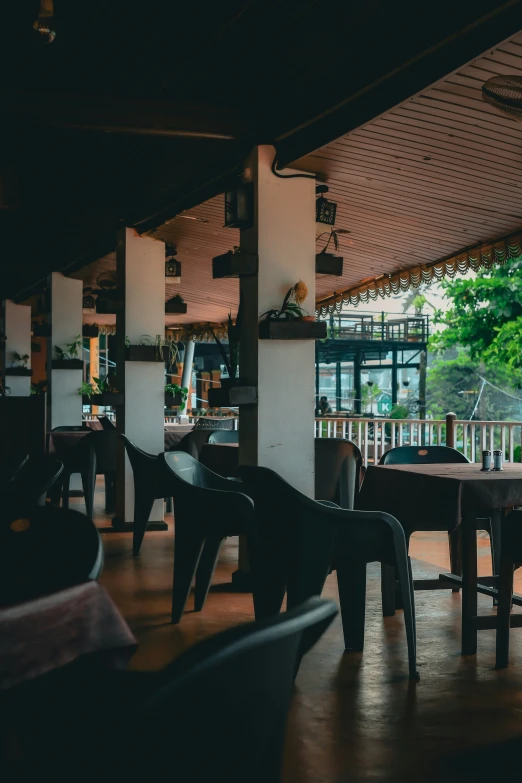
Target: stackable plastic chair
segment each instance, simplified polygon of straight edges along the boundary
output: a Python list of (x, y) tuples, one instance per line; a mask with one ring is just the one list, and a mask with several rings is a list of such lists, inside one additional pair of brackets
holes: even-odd
[(134, 508), (133, 543), (133, 555), (138, 556), (140, 549), (155, 499), (172, 498), (172, 483), (169, 479), (160, 456), (147, 453), (138, 447), (124, 435), (121, 434), (133, 471), (135, 499)]
[(76, 511), (49, 506), (29, 509), (23, 504), (18, 507), (12, 505), (0, 512), (0, 603), (17, 603), (60, 590), (72, 585), (98, 578), (103, 564), (103, 550), (99, 534), (94, 524), (84, 515)]
[(96, 476), (96, 460), (94, 444), (91, 439), (92, 432), (70, 447), (60, 452), (59, 456), (64, 466), (61, 482), (62, 508), (69, 509), (69, 501), (70, 479), (74, 473), (79, 473), (81, 477), (87, 516), (92, 520), (93, 516), (94, 499)]
[(103, 475), (105, 487), (105, 511), (109, 514), (115, 511), (116, 482), (117, 464), (118, 436), (117, 430), (113, 427), (110, 429), (94, 430), (84, 438), (93, 446), (95, 454), (95, 471), (96, 475)]
[[(457, 464), (470, 463), (465, 455), (453, 448), (445, 446), (399, 446), (385, 453), (381, 458), (379, 464), (383, 465), (446, 464)], [(490, 517), (481, 517), (476, 519), (476, 530), (486, 530), (490, 535), (492, 567), (494, 574), (498, 574), (500, 565), (500, 519), (497, 514)], [(462, 563), (460, 530), (458, 529), (451, 534), (448, 530), (448, 522), (442, 518), (439, 525), (435, 527), (430, 526), (429, 530), (442, 531), (448, 531), (451, 573), (462, 576)], [(392, 615), (395, 610), (395, 605), (393, 593), (393, 573), (384, 566), (383, 573), (383, 610), (385, 615)], [(414, 583), (415, 589), (447, 589), (447, 585), (442, 582), (416, 580)], [(409, 535), (415, 530), (409, 530), (407, 537), (407, 544), (409, 550)], [(459, 592), (459, 587), (452, 586), (452, 592)], [(419, 514), (419, 523), (423, 515), (420, 509)], [(400, 595), (397, 602), (400, 607)], [(418, 529), (425, 530), (425, 526)]]
[[(173, 778), (181, 783), (281, 783), (287, 719), (294, 690), (294, 678), (297, 662), (322, 636), (338, 612), (334, 602), (313, 598), (301, 606), (263, 622), (244, 624), (214, 635), (195, 645), (160, 672), (84, 670), (41, 684), (38, 702), (22, 720), (24, 727), (30, 720), (38, 729), (37, 742), (32, 745), (26, 779), (48, 778), (57, 783), (70, 783), (72, 769), (75, 783), (139, 780), (167, 781)], [(114, 730), (101, 737), (97, 732), (97, 718), (101, 713), (109, 721)], [(223, 751), (234, 738), (234, 752), (224, 762)], [(120, 753), (124, 744), (128, 752)]]
[(333, 502), (345, 509), (353, 509), (359, 492), (362, 466), (362, 455), (357, 445), (347, 439), (339, 438), (315, 438), (315, 500), (325, 500)]
[(234, 444), (239, 443), (239, 430), (216, 430), (211, 432), (209, 438), (207, 442), (211, 444), (225, 444), (230, 443)]
[(248, 492), (254, 500), (259, 532), (257, 556), (258, 560), (256, 617), (269, 616), (280, 611), (286, 590), (288, 607), (292, 608), (311, 596), (321, 594), (328, 574), (333, 567), (337, 572), (345, 646), (347, 650), (362, 650), (364, 645), (366, 564), (375, 561), (389, 564), (397, 569), (403, 603), (408, 647), (409, 676), (416, 679), (416, 637), (413, 586), (404, 530), (395, 518), (386, 513), (345, 510), (330, 502), (313, 501), (293, 487), (272, 470), (259, 467), (240, 467), (239, 471)]
[(221, 477), (206, 468), (188, 454), (181, 452), (166, 452), (162, 456), (166, 470), (172, 481), (175, 519), (175, 544), (172, 619), (172, 623), (178, 623), (183, 613), (194, 576), (196, 576), (195, 593), (195, 612), (203, 608), (223, 539), (233, 535), (246, 535), (255, 583), (256, 532), (255, 515), (252, 500), (242, 493), (241, 484)]

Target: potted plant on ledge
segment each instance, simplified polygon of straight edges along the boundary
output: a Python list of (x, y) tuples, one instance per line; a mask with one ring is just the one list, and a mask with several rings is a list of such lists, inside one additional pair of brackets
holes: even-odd
[(110, 379), (102, 379), (94, 377), (93, 379), (94, 383), (83, 382), (77, 392), (82, 396), (82, 404), (117, 407), (123, 405), (124, 401), (124, 395), (111, 387)]
[(11, 366), (5, 369), (5, 375), (30, 377), (32, 374), (32, 370), (27, 366), (30, 356), (27, 354), (22, 355), (13, 350), (11, 360)]
[(229, 355), (228, 356), (223, 345), (211, 327), (210, 330), (218, 347), (227, 370), (228, 378), (221, 378), (221, 388), (208, 389), (209, 408), (234, 407), (257, 404), (257, 387), (248, 384), (246, 380), (237, 376), (239, 361), (239, 327), (241, 308), (241, 298), (235, 325), (229, 313), (228, 322)]
[(74, 341), (67, 345), (65, 350), (58, 346), (54, 346), (56, 357), (51, 360), (51, 365), (52, 369), (66, 369), (70, 370), (83, 369), (83, 360), (79, 355), (82, 348), (82, 336), (78, 334)]
[(315, 316), (311, 316), (303, 309), (302, 305), (309, 293), (306, 284), (300, 280), (287, 291), (280, 309), (272, 309), (264, 313), (259, 324), (259, 339), (291, 340), (312, 339), (324, 339), (327, 335), (327, 322), (316, 321)]
[(180, 412), (184, 410), (188, 394), (188, 389), (183, 387), (183, 388), (176, 384), (166, 384), (164, 388), (165, 398), (164, 405), (170, 408), (174, 407), (178, 408)]

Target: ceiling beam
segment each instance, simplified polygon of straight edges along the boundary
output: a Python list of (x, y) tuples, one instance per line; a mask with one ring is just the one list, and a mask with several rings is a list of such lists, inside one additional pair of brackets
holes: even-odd
[(16, 116), (18, 120), (37, 125), (108, 133), (153, 136), (171, 136), (207, 139), (236, 140), (244, 131), (239, 111), (229, 108), (163, 101), (61, 93), (26, 93), (1, 91), (0, 96), (0, 113)]

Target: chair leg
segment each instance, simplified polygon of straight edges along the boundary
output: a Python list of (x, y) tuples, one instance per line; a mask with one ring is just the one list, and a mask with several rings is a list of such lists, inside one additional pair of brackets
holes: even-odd
[[(501, 510), (496, 510), (491, 512), (490, 521), (490, 543), (491, 549), (492, 571), (493, 575), (500, 575), (501, 555)], [(498, 599), (493, 597), (493, 606), (498, 605)]]
[(173, 513), (173, 499), (170, 495), (169, 497), (165, 498), (166, 504), (165, 509), (166, 513)]
[(135, 494), (133, 533), (133, 556), (138, 556), (144, 536), (146, 528), (152, 509), (154, 502), (154, 497), (150, 495), (140, 492)]
[(498, 591), (497, 627), (496, 636), (496, 668), (498, 669), (507, 667), (509, 663), (510, 619), (512, 603), (514, 566), (511, 558), (507, 554), (502, 556), (499, 572)]
[[(449, 550), (450, 558), (450, 569), (451, 573), (462, 577), (462, 550), (461, 531), (458, 527), (453, 533), (448, 533)], [(457, 586), (454, 586), (451, 592), (458, 593), (461, 589)]]
[(396, 552), (398, 570), (403, 604), (408, 650), (409, 678), (419, 680), (420, 678), (416, 665), (416, 628), (414, 594), (414, 587), (413, 583), (410, 558), (403, 552)]
[(201, 611), (204, 605), (217, 561), (223, 538), (207, 538), (205, 542), (196, 573), (195, 590), (195, 601), (194, 608), (196, 612)]
[(71, 474), (64, 472), (61, 488), (62, 498), (62, 507), (65, 509), (69, 509), (69, 500), (70, 482)]
[(105, 491), (105, 512), (108, 514), (113, 514), (115, 511), (115, 475), (111, 473), (104, 475)]
[(345, 646), (345, 650), (362, 651), (364, 647), (366, 584), (366, 562), (342, 561), (337, 564), (337, 575)]
[(174, 574), (173, 580), (172, 623), (178, 623), (183, 613), (203, 547), (204, 539), (199, 533), (181, 531), (178, 526), (175, 537)]
[(93, 519), (95, 485), (96, 476), (89, 469), (81, 474), (85, 505), (87, 517), (91, 520)]
[(381, 584), (382, 610), (383, 616), (394, 616), (396, 609), (396, 573), (395, 566), (383, 563), (381, 565)]

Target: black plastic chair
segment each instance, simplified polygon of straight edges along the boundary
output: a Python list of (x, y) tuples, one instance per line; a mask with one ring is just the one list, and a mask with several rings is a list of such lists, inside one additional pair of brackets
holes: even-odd
[[(379, 464), (383, 465), (416, 464), (470, 464), (465, 455), (453, 448), (445, 446), (400, 446), (394, 448), (382, 455)], [(476, 525), (476, 530), (485, 530), (490, 534), (492, 567), (494, 574), (498, 574), (500, 565), (500, 515), (493, 515), (487, 518), (477, 518)], [(448, 532), (451, 573), (462, 576), (461, 531), (458, 529), (452, 533)], [(394, 578), (392, 572), (384, 565), (382, 575), (383, 597), (383, 612), (386, 616), (394, 614), (395, 609), (393, 582)], [(430, 580), (414, 580), (414, 589), (448, 589), (447, 583)], [(431, 527), (432, 530), (447, 531), (448, 527), (447, 522), (442, 519), (439, 527)], [(407, 533), (407, 544), (409, 550), (409, 537), (413, 530)], [(460, 587), (452, 586), (452, 592), (458, 592)], [(396, 604), (400, 607), (400, 595)]]
[(114, 513), (115, 509), (116, 493), (117, 455), (119, 434), (113, 426), (111, 429), (97, 430), (93, 430), (89, 435), (85, 436), (85, 440), (93, 446), (95, 454), (95, 471), (96, 475), (103, 475), (105, 487), (105, 512), (108, 514)]
[(0, 491), (8, 487), (11, 482), (15, 480), (18, 474), (29, 461), (29, 455), (25, 452), (18, 451), (14, 448), (6, 457), (1, 466), (0, 475)]
[(270, 616), (280, 611), (286, 589), (288, 607), (292, 608), (312, 596), (321, 594), (328, 574), (332, 568), (336, 568), (344, 633), (345, 649), (362, 651), (364, 646), (366, 563), (377, 561), (397, 568), (403, 602), (408, 648), (409, 676), (418, 679), (416, 668), (416, 636), (413, 586), (404, 530), (395, 518), (386, 513), (345, 510), (327, 501), (314, 501), (298, 491), (273, 471), (266, 468), (242, 466), (238, 471), (254, 501), (259, 530), (257, 555), (258, 560), (256, 617)]
[(98, 416), (97, 418), (101, 425), (103, 430), (108, 431), (117, 429), (114, 423), (106, 416)]
[(203, 428), (195, 429), (185, 434), (176, 446), (171, 451), (180, 451), (188, 454), (195, 459), (199, 459), (201, 449), (203, 445), (207, 443), (214, 430)]
[(315, 500), (324, 500), (333, 502), (345, 509), (353, 509), (359, 493), (361, 479), (362, 461), (361, 453), (357, 445), (347, 439), (337, 438), (315, 438)]
[(86, 516), (75, 511), (48, 506), (28, 510), (24, 503), (17, 509), (13, 506), (0, 514), (0, 603), (17, 603), (60, 590), (72, 585), (98, 578), (103, 564), (103, 550), (99, 534), (94, 524)]
[[(175, 521), (175, 544), (172, 619), (172, 623), (178, 623), (183, 613), (194, 576), (196, 575), (195, 594), (195, 612), (203, 608), (223, 539), (233, 535), (246, 535), (254, 581), (255, 577), (256, 538), (255, 515), (252, 500), (240, 491), (242, 485), (219, 476), (206, 468), (189, 455), (181, 452), (167, 452), (162, 455), (167, 475), (172, 478)], [(254, 588), (254, 602), (257, 593)]]
[(211, 432), (207, 442), (211, 444), (234, 443), (232, 444), (239, 443), (239, 430), (216, 430)]
[(90, 429), (86, 423), (81, 424), (83, 425), (64, 425), (52, 428), (52, 432), (70, 432), (85, 431)]
[(64, 468), (63, 463), (51, 455), (47, 457), (27, 459), (24, 463), (0, 493), (0, 505), (4, 510), (8, 507), (18, 513), (26, 513), (36, 507), (45, 505), (47, 496), (53, 486), (57, 485)]
[[(337, 613), (334, 602), (313, 598), (297, 608), (261, 623), (244, 624), (214, 635), (195, 645), (160, 672), (70, 670), (62, 676), (41, 683), (29, 712), (16, 700), (13, 710), (25, 728), (29, 722), (37, 727), (37, 740), (30, 748), (31, 756), (26, 780), (51, 779), (56, 783), (96, 781), (102, 783), (117, 780), (167, 781), (174, 779), (180, 783), (277, 783), (281, 782), (288, 712), (294, 692), (294, 678), (297, 662), (323, 635)], [(96, 729), (100, 713), (108, 719), (113, 729), (102, 737)], [(223, 752), (232, 739), (235, 747), (229, 758), (223, 760)]]
[(234, 430), (234, 418), (230, 417), (223, 417), (222, 419), (216, 418), (209, 418), (201, 417), (196, 420), (195, 429), (196, 431), (203, 430)]
[(496, 668), (506, 668), (509, 663), (510, 619), (512, 604), (514, 571), (522, 566), (522, 510), (514, 510), (503, 519), (501, 525), (501, 552), (498, 585), (498, 598), (496, 644)]
[(72, 475), (77, 473), (81, 475), (84, 498), (87, 516), (92, 520), (93, 516), (94, 499), (96, 476), (96, 459), (94, 445), (90, 438), (92, 433), (89, 433), (67, 448), (60, 450), (57, 454), (63, 463), (64, 468), (61, 479), (62, 508), (69, 509), (70, 480)]
[(121, 434), (133, 472), (135, 500), (134, 507), (133, 542), (133, 556), (138, 555), (142, 544), (147, 525), (155, 500), (163, 498), (171, 499), (173, 490), (171, 481), (165, 471), (163, 462), (160, 456), (147, 453), (138, 447), (124, 435)]

